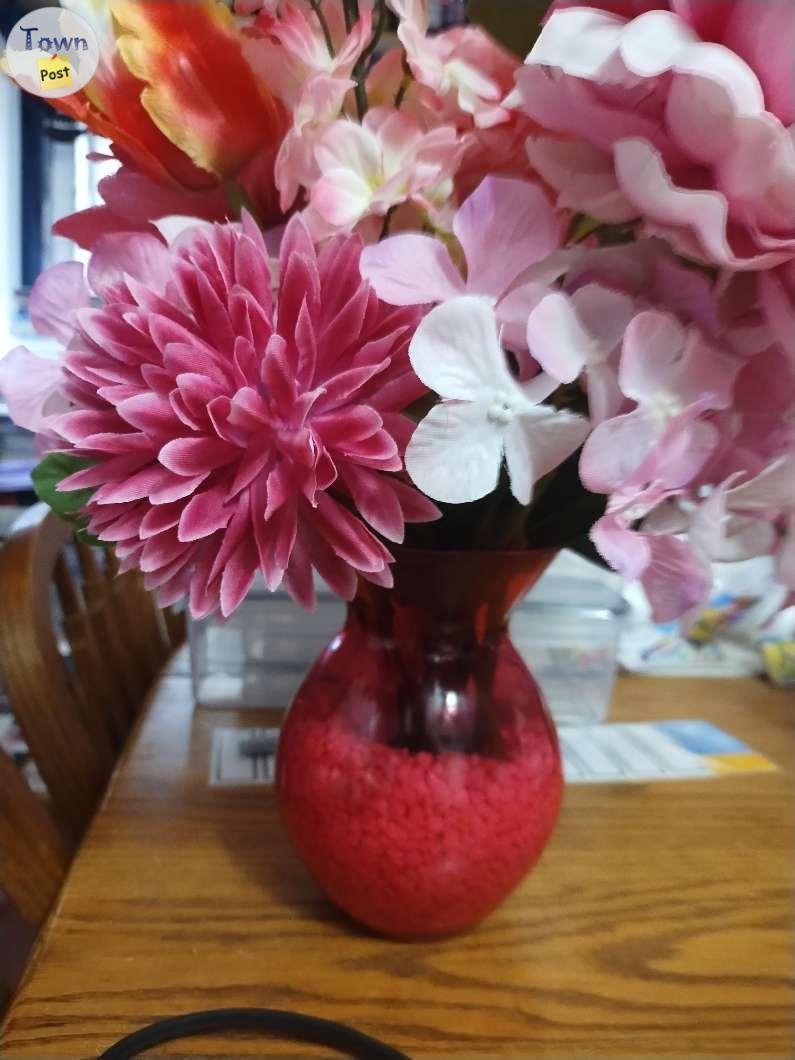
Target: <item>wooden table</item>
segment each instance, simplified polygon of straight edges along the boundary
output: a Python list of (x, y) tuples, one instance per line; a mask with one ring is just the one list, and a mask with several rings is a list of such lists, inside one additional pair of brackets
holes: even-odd
[[(696, 716), (713, 720), (776, 760), (782, 772), (698, 781), (568, 788), (558, 830), (536, 870), (498, 912), (469, 936), (434, 944), (400, 944), (365, 935), (330, 907), (293, 856), (279, 826), (272, 793), (264, 788), (212, 789), (207, 784), (211, 732), (215, 726), (264, 724), (267, 712), (194, 711), (183, 660), (161, 682), (97, 814), (7, 1018), (2, 1056), (94, 1056), (124, 1034), (160, 1017), (206, 1008), (248, 1006), (281, 1007), (344, 1021), (387, 1041), (415, 1058), (567, 1057), (788, 1057), (792, 1055), (792, 789), (795, 698), (754, 681), (621, 679), (612, 716), (620, 720)], [(253, 1037), (207, 1038), (179, 1042), (159, 1051), (198, 1055), (321, 1056), (330, 1054)]]

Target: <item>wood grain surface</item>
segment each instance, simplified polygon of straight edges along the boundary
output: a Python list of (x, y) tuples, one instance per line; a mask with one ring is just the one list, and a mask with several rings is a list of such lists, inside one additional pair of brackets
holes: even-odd
[[(568, 1057), (790, 1057), (792, 1053), (792, 824), (794, 697), (754, 681), (620, 679), (612, 718), (707, 717), (767, 754), (783, 768), (776, 773), (658, 784), (569, 787), (557, 833), (535, 871), (497, 913), (467, 937), (429, 944), (394, 943), (365, 934), (331, 908), (287, 847), (270, 790), (207, 787), (211, 733), (216, 726), (261, 724), (268, 712), (193, 710), (185, 661), (179, 657), (153, 697), (87, 836), (8, 1016), (2, 1039), (3, 1057), (93, 1057), (123, 1035), (155, 1019), (204, 1008), (258, 1006), (287, 1008), (347, 1022), (398, 1047), (413, 1058)], [(286, 1057), (330, 1054), (257, 1037), (207, 1037), (163, 1047), (157, 1055)]]

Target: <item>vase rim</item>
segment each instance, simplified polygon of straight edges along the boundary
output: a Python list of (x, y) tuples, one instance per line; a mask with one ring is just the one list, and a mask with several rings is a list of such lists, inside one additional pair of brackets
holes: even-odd
[(539, 558), (549, 556), (553, 556), (561, 549), (555, 548), (535, 548), (499, 549), (484, 548), (462, 549), (420, 548), (390, 543), (390, 550), (397, 554), (416, 556), (447, 556), (455, 558), (482, 556), (505, 557), (534, 556)]

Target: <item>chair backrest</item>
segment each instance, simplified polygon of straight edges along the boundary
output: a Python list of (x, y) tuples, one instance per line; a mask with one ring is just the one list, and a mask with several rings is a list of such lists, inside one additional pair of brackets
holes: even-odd
[(44, 919), (57, 894), (70, 858), (70, 849), (56, 826), (43, 801), (36, 796), (18, 770), (14, 762), (4, 751), (0, 750), (0, 886), (25, 920), (35, 927)]
[(75, 540), (70, 528), (43, 505), (36, 505), (23, 515), (0, 550), (0, 669), (13, 710), (49, 794), (53, 815), (68, 839), (77, 840), (88, 822), (130, 728), (160, 667), (185, 634), (181, 616), (160, 613), (136, 572), (119, 575), (112, 554)]

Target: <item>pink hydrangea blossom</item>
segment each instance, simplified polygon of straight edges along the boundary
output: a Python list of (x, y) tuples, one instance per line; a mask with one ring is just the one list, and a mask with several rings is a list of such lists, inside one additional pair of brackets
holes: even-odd
[(731, 402), (735, 379), (741, 367), (741, 361), (709, 343), (697, 327), (685, 329), (672, 314), (647, 309), (635, 316), (625, 331), (618, 377), (621, 392), (636, 405), (632, 411), (601, 423), (592, 434), (584, 450), (581, 465), (581, 476), (586, 486), (598, 492), (611, 492), (625, 484), (655, 450), (658, 442), (672, 426), (678, 424), (692, 432), (698, 426), (698, 436), (690, 440), (687, 450), (692, 461), (692, 472), (685, 481), (691, 481), (718, 443), (717, 432), (706, 419), (692, 419), (692, 410), (703, 412), (728, 408)]
[[(548, 285), (565, 271), (569, 259), (553, 256), (563, 243), (565, 218), (553, 211), (547, 194), (536, 184), (503, 177), (487, 177), (457, 211), (451, 227), (461, 247), (466, 265), (466, 277), (454, 263), (446, 246), (434, 237), (418, 233), (402, 233), (363, 250), (362, 271), (384, 300), (396, 305), (434, 304), (464, 293), (486, 296), (493, 300), (504, 343), (516, 352), (526, 349), (525, 332), (529, 311), (549, 291)], [(497, 246), (503, 248), (501, 253), (494, 253)]]
[(270, 263), (263, 238), (252, 222), (185, 234), (173, 249), (162, 247), (162, 274), (154, 261), (147, 280), (134, 279), (126, 269), (103, 269), (102, 308), (80, 311), (78, 345), (65, 356), (66, 391), (74, 407), (54, 424), (70, 450), (93, 465), (64, 481), (62, 489), (92, 488), (87, 512), (91, 531), (115, 544), (124, 568), (139, 567), (164, 602), (189, 592), (193, 614), (232, 613), (260, 569), (271, 589), (282, 582), (302, 604), (311, 605), (313, 566), (340, 595), (351, 598), (358, 574), (389, 585), (391, 554), (368, 526), (389, 539), (401, 540), (405, 521), (434, 519), (436, 508), (397, 476), (412, 426), (399, 412), (425, 390), (408, 363), (407, 347), (417, 319), (415, 311), (385, 306), (359, 274), (360, 243), (355, 237), (332, 240), (317, 254), (299, 217), (290, 222), (281, 245), (279, 294), (272, 296)]
[(620, 4), (556, 5), (517, 79), (517, 86), (509, 101), (554, 134), (540, 133), (528, 141), (529, 160), (558, 193), (561, 205), (583, 211), (610, 223), (641, 218), (646, 233), (662, 235), (679, 252), (697, 260), (738, 269), (764, 269), (795, 256), (795, 148), (790, 127), (795, 119), (792, 56), (795, 45), (795, 6), (788, 0), (735, 0)]
[(620, 412), (629, 399), (619, 386), (618, 371), (621, 347), (629, 323), (642, 311), (649, 309), (673, 313), (682, 324), (697, 327), (712, 344), (744, 357), (759, 352), (774, 340), (762, 318), (755, 282), (716, 284), (701, 271), (683, 264), (658, 240), (654, 239), (608, 248), (579, 250), (568, 255), (565, 281), (560, 289), (548, 293), (530, 312), (527, 322), (527, 348), (544, 370), (565, 384), (580, 378), (588, 394), (591, 417), (596, 425)]

